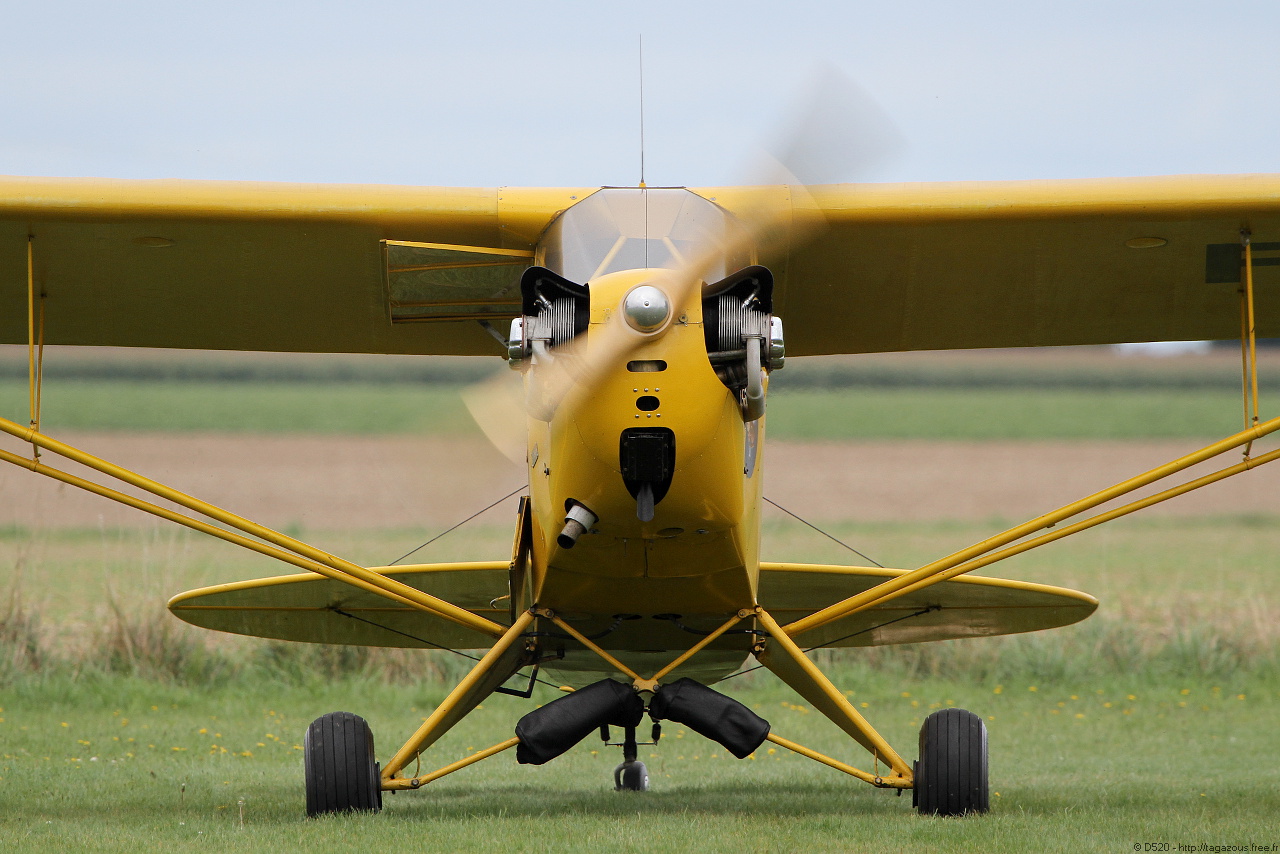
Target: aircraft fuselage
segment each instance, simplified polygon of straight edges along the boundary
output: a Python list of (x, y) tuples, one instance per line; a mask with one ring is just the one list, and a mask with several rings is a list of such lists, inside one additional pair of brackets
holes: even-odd
[[(593, 615), (679, 613), (723, 621), (725, 614), (755, 605), (758, 564), (762, 420), (745, 424), (737, 399), (717, 376), (709, 362), (703, 334), (700, 292), (674, 309), (672, 325), (665, 334), (632, 350), (624, 363), (609, 366), (592, 382), (589, 394), (569, 395), (548, 422), (531, 418), (528, 453), (533, 533), (533, 592), (536, 602), (566, 614)], [(668, 488), (655, 504), (651, 521), (638, 519), (638, 500), (626, 483), (623, 437), (628, 431), (662, 435), (675, 447)], [(591, 283), (591, 319), (582, 353), (567, 358), (592, 359), (592, 335), (601, 335), (610, 323), (622, 323), (617, 306), (629, 290), (653, 278), (659, 271), (636, 270), (613, 273)], [(575, 501), (599, 518), (571, 549), (556, 543), (569, 505)]]

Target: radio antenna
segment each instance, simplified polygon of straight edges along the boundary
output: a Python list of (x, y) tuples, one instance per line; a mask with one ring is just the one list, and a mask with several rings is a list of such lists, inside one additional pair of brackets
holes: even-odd
[(644, 112), (643, 75), (643, 37), (642, 32), (639, 36), (639, 74), (640, 104), (640, 176), (639, 187), (643, 192), (645, 207), (645, 237), (644, 241), (645, 267), (649, 267), (649, 200), (646, 188), (644, 169)]
[(643, 34), (639, 35), (639, 90), (640, 144), (640, 173), (639, 188), (645, 188), (644, 133), (644, 84), (643, 61)]

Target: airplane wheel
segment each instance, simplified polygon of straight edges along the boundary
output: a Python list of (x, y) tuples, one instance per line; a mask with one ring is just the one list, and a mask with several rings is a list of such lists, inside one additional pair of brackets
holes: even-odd
[(382, 807), (379, 764), (375, 760), (374, 743), (371, 729), (363, 718), (347, 712), (335, 712), (321, 716), (309, 726), (304, 737), (304, 762), (307, 814), (311, 817), (326, 813), (356, 811), (379, 812)]
[(919, 744), (920, 758), (917, 763), (913, 801), (919, 813), (929, 815), (952, 816), (988, 812), (989, 806), (987, 733), (982, 718), (967, 710), (951, 708), (935, 712), (926, 718), (920, 732)]
[(647, 791), (649, 787), (649, 778), (646, 767), (641, 761), (629, 761), (617, 766), (614, 773), (616, 791)]

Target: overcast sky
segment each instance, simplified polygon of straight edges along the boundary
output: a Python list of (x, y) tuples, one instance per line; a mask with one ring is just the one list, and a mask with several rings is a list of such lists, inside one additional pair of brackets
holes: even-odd
[(715, 186), (753, 181), (753, 154), (769, 140), (785, 139), (798, 94), (823, 62), (855, 80), (877, 101), (907, 142), (892, 160), (877, 164), (828, 162), (820, 179), (925, 180), (1076, 177), (1208, 172), (1280, 171), (1280, 61), (1276, 54), (1280, 3), (1087, 2), (732, 2), (649, 2), (395, 3), (255, 2), (82, 4), (44, 1), (6, 4), (0, 66), (0, 173), (387, 183), (466, 186), (635, 184), (639, 176), (638, 37), (644, 36), (647, 183)]

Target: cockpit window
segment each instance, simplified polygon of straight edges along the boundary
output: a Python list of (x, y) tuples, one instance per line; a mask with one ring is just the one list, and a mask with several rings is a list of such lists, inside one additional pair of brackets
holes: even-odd
[[(586, 283), (605, 274), (623, 270), (680, 266), (696, 253), (725, 244), (734, 224), (732, 218), (715, 204), (683, 188), (607, 188), (596, 192), (564, 212), (548, 229), (541, 244), (543, 265), (572, 281)], [(720, 258), (704, 275), (713, 281), (750, 262), (742, 252), (744, 258)]]

